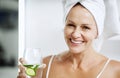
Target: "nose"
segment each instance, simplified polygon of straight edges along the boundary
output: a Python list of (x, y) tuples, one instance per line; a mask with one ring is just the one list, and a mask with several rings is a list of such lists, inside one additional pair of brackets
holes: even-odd
[(72, 37), (75, 38), (80, 38), (82, 34), (81, 30), (79, 29), (75, 29), (72, 33)]

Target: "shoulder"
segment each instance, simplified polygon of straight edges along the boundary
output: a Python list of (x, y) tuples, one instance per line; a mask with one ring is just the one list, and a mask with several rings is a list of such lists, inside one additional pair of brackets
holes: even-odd
[(120, 70), (120, 61), (115, 60), (111, 60), (110, 62), (110, 66), (115, 68), (119, 70)]
[(48, 71), (49, 63), (52, 57), (53, 56), (55, 56), (53, 58), (52, 65), (56, 65), (54, 64), (58, 63), (58, 60), (60, 56), (61, 58), (62, 54), (58, 54), (58, 55), (50, 55), (43, 58), (43, 63), (47, 65), (46, 66), (43, 70), (43, 74), (42, 78), (46, 78), (47, 73)]
[(47, 65), (49, 64), (49, 62), (53, 55), (50, 55), (43, 58), (43, 63)]
[(52, 57), (53, 56), (54, 56), (54, 61), (52, 62), (56, 62), (57, 60), (57, 63), (59, 59), (59, 62), (62, 58), (63, 59), (67, 54), (66, 50), (65, 52), (62, 52), (56, 55), (51, 55), (47, 56), (43, 58), (43, 64), (44, 62), (47, 66), (49, 62)]
[(50, 55), (43, 58), (43, 63), (47, 65), (46, 66), (43, 71), (43, 76), (42, 74), (43, 77), (41, 78), (46, 78), (46, 74), (48, 69), (48, 65), (50, 60), (52, 56), (53, 55)]
[(111, 60), (110, 63), (110, 68), (113, 70), (117, 77), (115, 78), (120, 78), (120, 61), (115, 60)]

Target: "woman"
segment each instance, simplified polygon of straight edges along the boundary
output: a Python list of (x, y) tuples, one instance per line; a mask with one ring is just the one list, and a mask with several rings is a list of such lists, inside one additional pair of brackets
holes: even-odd
[[(86, 9), (83, 5), (77, 2), (77, 3), (73, 5), (71, 9), (69, 9), (69, 11), (65, 16), (65, 21), (64, 36), (67, 44), (69, 48), (69, 50), (57, 55), (49, 56), (45, 58), (44, 57), (43, 63), (45, 63), (47, 67), (43, 66), (44, 69), (40, 68), (37, 72), (37, 75), (34, 77), (32, 78), (39, 78), (40, 76), (39, 72), (40, 73), (43, 69), (43, 73), (42, 78), (120, 78), (120, 62), (114, 60), (110, 60), (110, 59), (100, 54), (94, 49), (93, 44), (92, 44), (94, 40), (98, 38), (101, 33), (100, 30), (99, 25), (95, 17), (90, 10)], [(26, 78), (24, 66), (20, 65), (20, 71), (18, 77), (19, 78)], [(20, 59), (20, 62), (22, 63), (25, 61), (22, 59)], [(100, 18), (104, 20), (104, 14), (103, 17)], [(102, 22), (103, 21), (99, 22), (102, 23)]]

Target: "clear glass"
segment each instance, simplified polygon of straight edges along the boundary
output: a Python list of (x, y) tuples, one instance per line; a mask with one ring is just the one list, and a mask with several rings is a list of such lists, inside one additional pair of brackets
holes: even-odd
[[(29, 76), (36, 76), (36, 71), (40, 66), (41, 64), (42, 66), (42, 53), (41, 53), (39, 48), (26, 48), (24, 54), (24, 58), (26, 63), (24, 65), (26, 68), (26, 74)], [(42, 74), (41, 73), (41, 75), (42, 75)]]
[(24, 58), (26, 62), (26, 64), (31, 65), (36, 65), (37, 64), (38, 65), (42, 64), (42, 53), (41, 53), (39, 48), (26, 48), (24, 54)]

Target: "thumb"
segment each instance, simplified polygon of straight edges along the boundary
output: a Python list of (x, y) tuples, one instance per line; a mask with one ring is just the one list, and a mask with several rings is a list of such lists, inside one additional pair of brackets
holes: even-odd
[(38, 67), (41, 69), (44, 69), (46, 66), (46, 64), (42, 64)]

